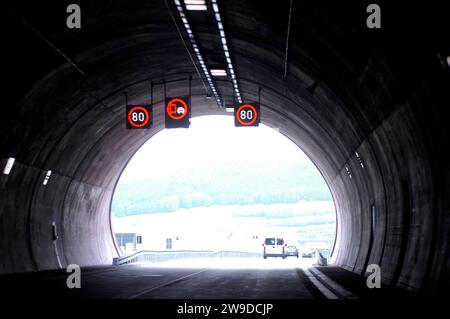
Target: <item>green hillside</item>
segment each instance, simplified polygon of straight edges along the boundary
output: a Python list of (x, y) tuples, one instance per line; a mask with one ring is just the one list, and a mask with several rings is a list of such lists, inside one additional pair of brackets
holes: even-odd
[(136, 181), (122, 182), (117, 186), (112, 205), (112, 211), (115, 216), (124, 216), (175, 211), (182, 208), (207, 207), (213, 205), (243, 205), (287, 203), (293, 203), (301, 201), (332, 200), (327, 186), (322, 177), (311, 162), (301, 164), (293, 160), (287, 160), (281, 167), (278, 162), (270, 162), (261, 160), (254, 162), (215, 163), (209, 166), (188, 168), (183, 174), (178, 173), (176, 177), (168, 176)]

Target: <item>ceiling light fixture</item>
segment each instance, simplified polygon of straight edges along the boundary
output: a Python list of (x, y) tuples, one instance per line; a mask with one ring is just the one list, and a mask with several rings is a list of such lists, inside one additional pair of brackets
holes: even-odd
[(226, 70), (222, 69), (211, 69), (210, 71), (213, 77), (214, 76), (227, 76)]
[(50, 170), (48, 170), (44, 179), (43, 184), (43, 185), (47, 185), (48, 182), (52, 173), (52, 171)]
[(187, 10), (192, 11), (206, 11), (207, 9), (206, 3), (205, 0), (185, 0), (184, 2)]
[(14, 164), (15, 160), (15, 158), (11, 158), (13, 157), (9, 158), (8, 159), (5, 166), (3, 170), (3, 174), (8, 175), (9, 175), (10, 172)]

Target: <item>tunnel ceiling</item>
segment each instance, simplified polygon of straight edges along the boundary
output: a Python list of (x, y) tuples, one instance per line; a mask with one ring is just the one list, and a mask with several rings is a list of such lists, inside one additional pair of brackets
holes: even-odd
[[(367, 2), (293, 1), (286, 78), (284, 72), (289, 1), (275, 2), (220, 0), (219, 5), (243, 101), (256, 101), (261, 87), (262, 121), (289, 137), (308, 154), (325, 177), (335, 200), (338, 218), (338, 230), (333, 257), (336, 264), (363, 275), (368, 263), (380, 264), (385, 283), (418, 292), (441, 294), (449, 287), (450, 256), (449, 235), (449, 131), (445, 115), (449, 105), (449, 70), (444, 59), (449, 56), (448, 27), (442, 8), (395, 5), (381, 2), (383, 27), (375, 30), (365, 27)], [(67, 3), (49, 4), (14, 3), (3, 20), (6, 46), (3, 51), (5, 88), (0, 146), (2, 167), (10, 156), (17, 160), (11, 174), (1, 176), (0, 231), (0, 272), (36, 271), (73, 263), (85, 265), (107, 263), (117, 254), (110, 230), (110, 202), (115, 185), (125, 165), (141, 145), (163, 127), (163, 87), (160, 82), (166, 80), (167, 96), (186, 95), (187, 77), (192, 76), (192, 115), (226, 114), (207, 93), (184, 45), (193, 53), (173, 0), (149, 1), (101, 1), (81, 2), (82, 29), (68, 30), (65, 23)], [(188, 19), (208, 61), (218, 66), (223, 62), (218, 51), (218, 33), (211, 21), (200, 12), (189, 12)], [(154, 128), (150, 130), (125, 130), (125, 91), (130, 104), (150, 103), (150, 82), (154, 82)], [(215, 81), (226, 103), (233, 103), (233, 89), (228, 78)], [(56, 222), (60, 240), (52, 246), (51, 222)], [(49, 184), (43, 188), (42, 181), (47, 170), (53, 170)], [(371, 225), (371, 206), (376, 210), (376, 225)], [(71, 59), (77, 67), (67, 62), (61, 53)]]

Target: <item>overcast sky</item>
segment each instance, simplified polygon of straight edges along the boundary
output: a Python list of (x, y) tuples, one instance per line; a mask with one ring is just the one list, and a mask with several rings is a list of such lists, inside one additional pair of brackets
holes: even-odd
[(122, 181), (145, 179), (154, 176), (168, 175), (170, 171), (173, 175), (184, 167), (201, 166), (207, 165), (213, 161), (226, 162), (230, 163), (245, 160), (245, 161), (266, 160), (270, 161), (297, 158), (298, 162), (309, 161), (308, 157), (290, 140), (275, 130), (262, 124), (258, 127), (234, 127), (233, 116), (204, 116), (191, 119), (191, 126), (187, 129), (166, 129), (157, 134), (144, 144), (129, 163), (121, 177)]

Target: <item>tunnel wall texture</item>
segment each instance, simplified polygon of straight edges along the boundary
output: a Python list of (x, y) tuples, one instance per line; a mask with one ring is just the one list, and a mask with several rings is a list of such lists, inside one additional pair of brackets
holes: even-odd
[[(363, 275), (368, 264), (380, 264), (383, 283), (431, 296), (448, 294), (450, 284), (449, 148), (450, 142), (446, 113), (450, 104), (449, 68), (441, 58), (450, 52), (442, 45), (440, 17), (426, 27), (394, 27), (392, 16), (386, 15), (387, 30), (367, 30), (364, 25), (365, 3), (351, 3), (345, 6), (321, 2), (296, 1), (289, 52), (289, 73), (284, 79), (286, 5), (275, 9), (266, 4), (227, 0), (220, 3), (240, 88), (245, 100), (257, 100), (257, 88), (261, 87), (262, 121), (291, 139), (309, 155), (325, 178), (334, 197), (337, 214), (337, 236), (332, 258), (334, 264)], [(0, 273), (21, 272), (58, 268), (58, 255), (62, 268), (72, 263), (83, 265), (109, 264), (117, 254), (110, 225), (110, 203), (119, 175), (131, 157), (147, 139), (163, 128), (163, 91), (161, 85), (154, 87), (154, 127), (150, 130), (125, 130), (123, 91), (127, 91), (130, 105), (148, 102), (150, 81), (174, 80), (193, 75), (193, 116), (226, 113), (207, 98), (163, 1), (97, 2), (83, 5), (83, 28), (69, 32), (60, 24), (42, 20), (43, 10), (50, 15), (64, 6), (41, 9), (23, 5), (18, 11), (68, 54), (87, 75), (82, 75), (31, 32), (12, 14), (7, 20), (20, 37), (7, 36), (9, 65), (7, 69), (10, 97), (6, 97), (0, 145), (2, 168), (9, 156), (17, 159), (10, 175), (0, 175)], [(210, 28), (199, 29), (205, 45), (213, 46), (216, 40)], [(167, 84), (168, 96), (184, 95), (186, 90), (184, 85)], [(227, 83), (220, 83), (223, 95), (231, 99), (233, 93)], [(52, 236), (52, 222), (56, 223), (58, 238), (54, 243)], [(42, 185), (47, 170), (52, 170), (49, 184)], [(25, 43), (35, 46), (33, 53), (21, 49)], [(313, 93), (310, 87), (315, 82), (319, 83)], [(398, 13), (397, 7), (387, 7)]]

